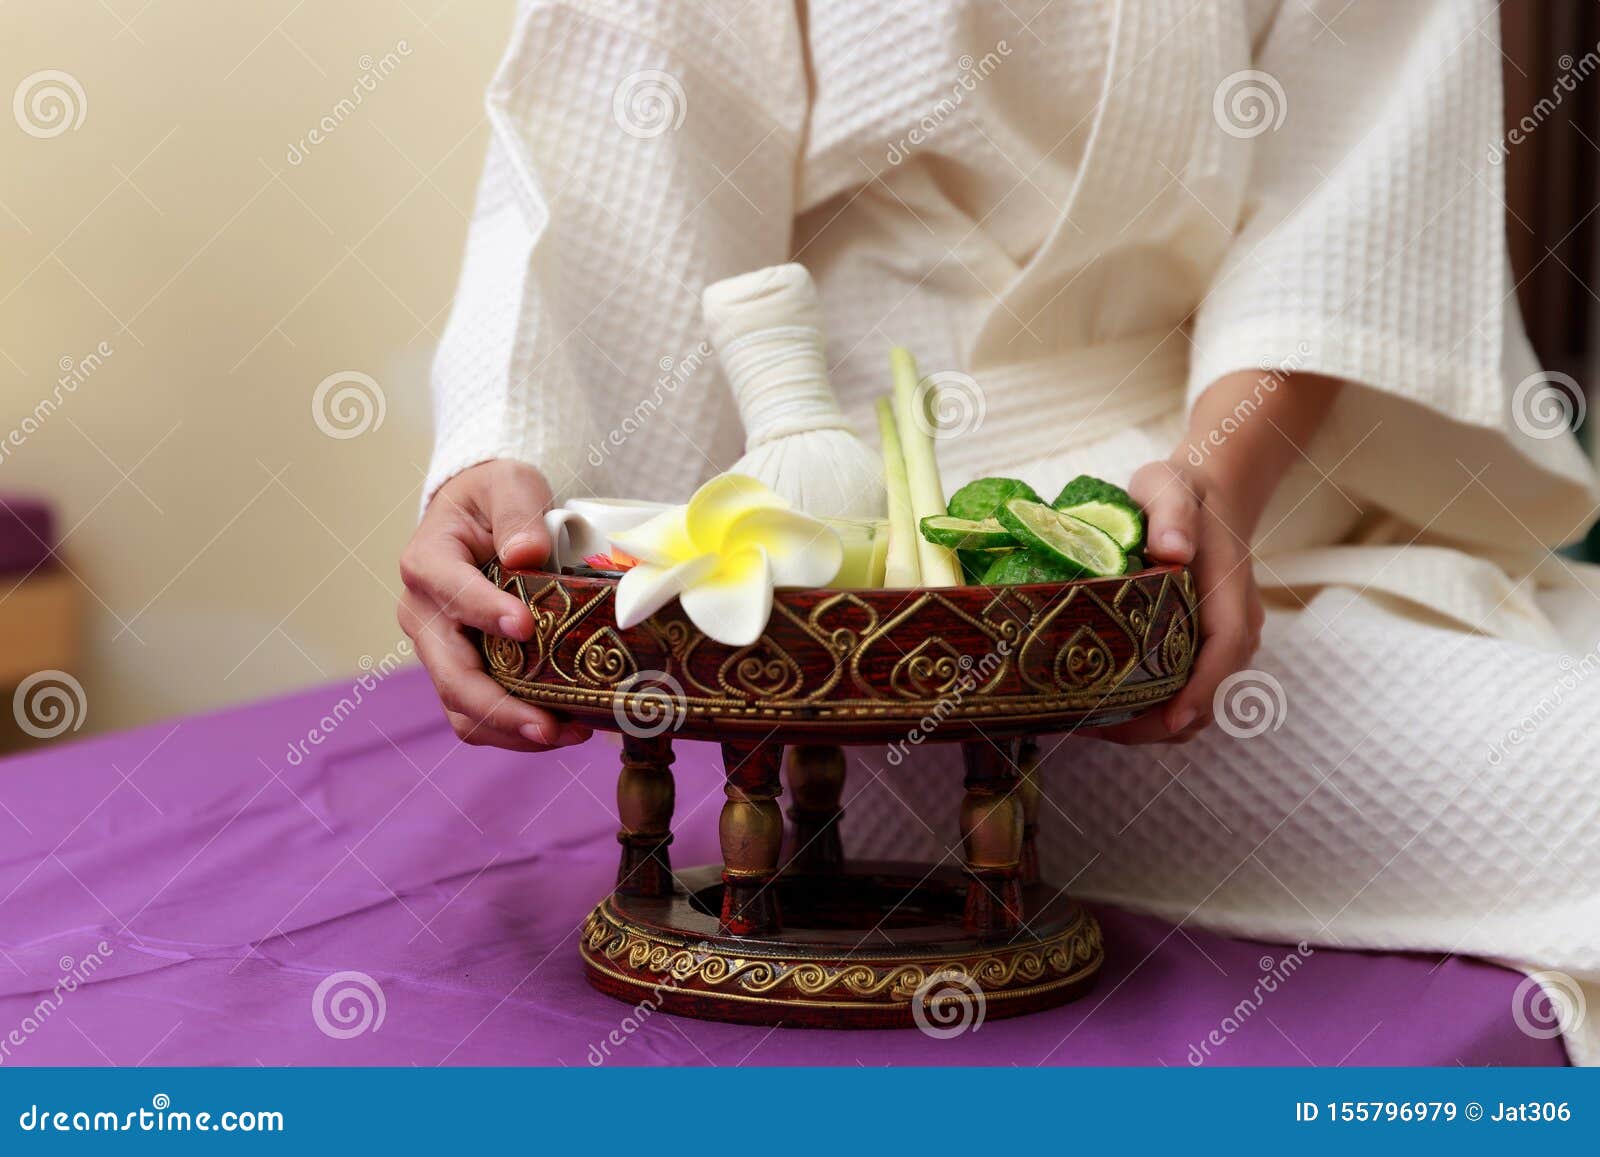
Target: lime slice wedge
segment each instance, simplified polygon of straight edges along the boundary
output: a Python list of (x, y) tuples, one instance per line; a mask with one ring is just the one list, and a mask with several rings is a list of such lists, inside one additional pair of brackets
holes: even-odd
[(1016, 479), (1000, 477), (986, 477), (971, 482), (957, 490), (949, 499), (947, 510), (951, 516), (971, 520), (982, 520), (996, 517), (998, 509), (1005, 501), (1015, 498), (1023, 498), (1034, 501), (1042, 501), (1041, 497), (1026, 483)]
[(1000, 554), (984, 573), (981, 580), (984, 585), (1003, 585), (1070, 581), (1082, 576), (1081, 568), (1072, 564), (1063, 563), (1051, 556), (1029, 550), (1017, 550)]
[(957, 550), (957, 556), (962, 568), (964, 578), (969, 585), (983, 584), (985, 574), (996, 561), (1005, 556), (1015, 552), (1014, 544), (1000, 549), (970, 550)]
[(1143, 548), (1145, 533), (1145, 522), (1141, 512), (1133, 503), (1116, 500), (1093, 500), (1074, 505), (1056, 508), (1061, 512), (1089, 523), (1108, 533), (1125, 551), (1136, 552)]
[(1050, 557), (1087, 575), (1110, 576), (1126, 573), (1128, 562), (1126, 553), (1111, 535), (1087, 522), (1027, 499), (1011, 499), (998, 511), (998, 521), (1025, 547)]
[(920, 523), (921, 534), (930, 542), (953, 549), (993, 549), (1014, 546), (1015, 542), (1011, 534), (996, 519), (970, 520), (944, 515), (931, 515), (923, 518)]

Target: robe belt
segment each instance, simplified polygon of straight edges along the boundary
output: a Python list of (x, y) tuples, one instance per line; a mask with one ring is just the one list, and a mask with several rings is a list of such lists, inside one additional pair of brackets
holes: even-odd
[(1006, 461), (1021, 462), (1046, 457), (1181, 410), (1184, 406), (1189, 344), (1183, 332), (1175, 330), (1086, 347), (1046, 358), (973, 369), (970, 383), (944, 382), (946, 392), (969, 391), (970, 397), (946, 397), (940, 407), (946, 433), (937, 446), (941, 464), (957, 472), (994, 462), (1000, 450)]

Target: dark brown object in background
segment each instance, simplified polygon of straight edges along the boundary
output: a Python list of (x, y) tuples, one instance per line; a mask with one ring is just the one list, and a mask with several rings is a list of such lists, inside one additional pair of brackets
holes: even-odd
[[(1592, 325), (1599, 305), (1593, 286), (1600, 276), (1596, 263), (1596, 231), (1600, 226), (1600, 73), (1590, 72), (1569, 94), (1559, 81), (1590, 53), (1600, 53), (1600, 6), (1590, 0), (1507, 0), (1500, 9), (1503, 67), (1505, 129), (1509, 131), (1545, 101), (1561, 100), (1530, 134), (1514, 146), (1504, 139), (1507, 234), (1514, 280), (1527, 332), (1544, 367), (1573, 376), (1583, 389), (1592, 412), (1597, 392), (1590, 378), (1597, 360)], [(1600, 528), (1596, 526), (1578, 553), (1591, 561), (1600, 560)]]
[(1575, 375), (1592, 396), (1593, 387), (1585, 378), (1591, 354), (1596, 231), (1600, 217), (1594, 210), (1600, 199), (1600, 71), (1574, 81), (1575, 91), (1566, 92), (1559, 83), (1587, 54), (1600, 52), (1600, 6), (1588, 0), (1508, 0), (1500, 9), (1504, 62), (1505, 129), (1536, 113), (1540, 100), (1561, 100), (1518, 145), (1506, 142), (1507, 234), (1519, 301), (1529, 335), (1545, 367)]

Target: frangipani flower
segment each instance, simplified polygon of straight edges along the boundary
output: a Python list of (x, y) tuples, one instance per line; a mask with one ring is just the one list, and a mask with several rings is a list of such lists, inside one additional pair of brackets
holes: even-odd
[(617, 622), (623, 629), (637, 624), (677, 597), (687, 617), (709, 637), (727, 646), (750, 645), (763, 633), (771, 610), (774, 587), (819, 586), (831, 581), (842, 566), (844, 550), (838, 534), (821, 521), (791, 508), (785, 499), (751, 477), (726, 472), (703, 485), (685, 506), (675, 507), (611, 538), (615, 547), (640, 560), (620, 578), (616, 594)]

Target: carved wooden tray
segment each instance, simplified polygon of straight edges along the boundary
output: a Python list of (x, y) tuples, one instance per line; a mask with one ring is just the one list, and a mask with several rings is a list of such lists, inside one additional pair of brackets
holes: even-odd
[(507, 570), (491, 562), (485, 571), (501, 588), (515, 592), (532, 609), (535, 627), (529, 642), (484, 635), (480, 643), (491, 674), (512, 693), (595, 727), (639, 734), (722, 740), (776, 736), (782, 742), (861, 744), (903, 740), (910, 731), (936, 728), (938, 741), (1017, 736), (1124, 718), (1170, 697), (1187, 680), (1198, 628), (1194, 587), (1185, 567), (1159, 566), (1126, 576), (1046, 584), (867, 590), (801, 589), (777, 591), (767, 630), (753, 645), (735, 648), (714, 642), (692, 625), (675, 602), (628, 631), (615, 626), (614, 579)]

